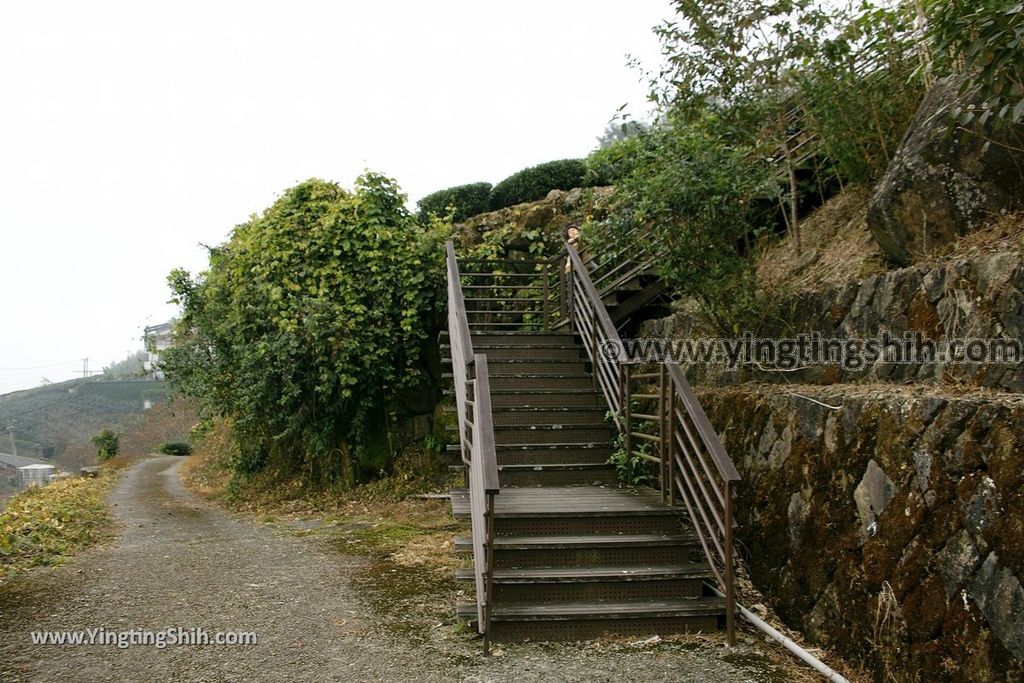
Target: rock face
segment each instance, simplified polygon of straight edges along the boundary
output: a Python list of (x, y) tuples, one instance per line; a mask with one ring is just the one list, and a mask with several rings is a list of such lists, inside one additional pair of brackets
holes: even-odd
[[(952, 339), (985, 338), (1024, 339), (1024, 257), (1018, 252), (1002, 252), (899, 269), (818, 291), (781, 296), (760, 335), (788, 338), (800, 333), (818, 332), (828, 339), (875, 339), (883, 329), (898, 338), (908, 332), (918, 332), (941, 346)], [(935, 382), (952, 379), (961, 384), (1024, 393), (1024, 365), (1004, 362), (958, 363), (893, 363), (881, 358), (875, 364), (857, 369), (835, 365), (817, 365), (800, 371), (780, 373), (747, 368), (736, 371), (704, 366), (691, 368), (687, 376), (706, 385), (726, 385), (749, 381), (829, 384), (860, 381), (885, 382)], [(670, 317), (646, 323), (639, 336), (685, 338), (700, 335), (694, 311), (682, 310)]]
[(959, 397), (918, 395), (903, 388), (811, 387), (769, 387), (761, 385), (703, 390), (699, 397), (742, 476), (735, 504), (740, 545), (755, 584), (762, 589), (782, 618), (815, 641), (859, 663), (878, 681), (1024, 681), (1024, 467), (1024, 397)]
[(953, 134), (949, 130), (951, 104), (969, 105), (972, 93), (960, 96), (958, 82), (946, 81), (935, 86), (926, 97), (915, 116), (885, 175), (877, 186), (870, 201), (867, 219), (870, 230), (889, 259), (898, 265), (906, 265), (915, 257), (931, 252), (967, 233), (993, 214), (1024, 207), (1024, 127), (1005, 127), (1000, 130), (974, 122)]
[(561, 252), (564, 245), (564, 229), (571, 222), (580, 222), (590, 219), (600, 219), (606, 216), (613, 190), (611, 186), (563, 191), (554, 189), (543, 199), (473, 216), (455, 226), (456, 237), (461, 247), (467, 249), (485, 242), (496, 244), (504, 257), (515, 258), (539, 258)]

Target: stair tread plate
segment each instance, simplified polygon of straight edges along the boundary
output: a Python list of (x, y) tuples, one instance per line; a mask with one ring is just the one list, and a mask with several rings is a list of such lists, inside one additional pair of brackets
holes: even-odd
[[(552, 407), (522, 405), (523, 406), (516, 406), (492, 407), (492, 413), (528, 413), (551, 412), (584, 412), (602, 416), (606, 413), (606, 409), (600, 407), (596, 407), (550, 406)], [(455, 412), (456, 408), (454, 406), (446, 408), (446, 412)], [(599, 423), (606, 425), (608, 424), (602, 420), (594, 421), (594, 424)]]
[[(618, 566), (561, 567), (551, 568), (540, 567), (518, 568), (497, 568), (492, 572), (495, 583), (509, 584), (518, 583), (576, 583), (622, 581), (650, 581), (689, 578), (709, 578), (713, 576), (708, 565), (703, 563), (688, 563), (689, 564)], [(475, 578), (473, 568), (457, 570), (457, 579), (468, 580)]]
[[(679, 534), (624, 534), (602, 535), (502, 536), (495, 538), (495, 550), (575, 549), (668, 546), (687, 546), (697, 543), (696, 535), (681, 533)], [(470, 537), (457, 536), (453, 541), (457, 550), (470, 550), (472, 541)]]
[[(495, 444), (496, 451), (547, 450), (596, 450), (607, 449), (610, 453), (611, 449), (611, 442), (587, 442), (569, 442), (539, 443), (526, 444), (518, 443), (514, 444), (498, 443)], [(461, 452), (461, 446), (458, 444), (448, 444), (445, 449), (450, 452)]]
[[(591, 375), (584, 372), (572, 373), (561, 372), (551, 373), (546, 373), (542, 372), (536, 373), (523, 373), (505, 372), (500, 368), (491, 369), (489, 363), (489, 376), (494, 377), (525, 379), (535, 378), (558, 379), (572, 378), (574, 379), (583, 378), (590, 379)], [(442, 377), (450, 379), (455, 376), (451, 373), (443, 373)]]
[(494, 431), (538, 431), (542, 430), (555, 431), (569, 430), (592, 429), (604, 429), (611, 430), (612, 426), (603, 421), (597, 421), (595, 422), (573, 423), (546, 423), (523, 425), (494, 425)]
[[(663, 502), (657, 492), (650, 490), (608, 488), (585, 485), (581, 486), (528, 488), (503, 488), (495, 500), (495, 515), (501, 518), (530, 517), (590, 516), (678, 515), (680, 511)], [(452, 512), (457, 515), (469, 515), (469, 497), (467, 489), (451, 489)]]
[(602, 462), (580, 463), (520, 463), (514, 464), (498, 465), (498, 471), (556, 471), (579, 470), (596, 470), (613, 469), (613, 465), (603, 461)]
[[(492, 621), (549, 621), (591, 619), (639, 619), (680, 618), (703, 616), (717, 616), (724, 613), (724, 600), (716, 597), (702, 597), (689, 599), (616, 602), (564, 603), (533, 603), (495, 604), (491, 615)], [(476, 618), (476, 605), (458, 605), (459, 616), (463, 618)]]
[(597, 389), (589, 388), (582, 389), (576, 388), (558, 388), (554, 389), (532, 388), (524, 388), (520, 389), (492, 389), (490, 394), (495, 395), (507, 394), (508, 395), (546, 395), (555, 394), (578, 395), (597, 395), (600, 393)]

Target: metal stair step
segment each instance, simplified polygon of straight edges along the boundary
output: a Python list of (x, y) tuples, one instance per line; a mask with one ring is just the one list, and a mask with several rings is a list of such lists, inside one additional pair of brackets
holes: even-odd
[[(697, 543), (696, 535), (689, 533), (677, 533), (675, 534), (634, 534), (588, 535), (516, 536), (496, 537), (495, 542), (495, 550), (537, 550), (568, 549), (627, 548), (661, 546), (691, 546)], [(456, 537), (454, 542), (456, 551), (470, 551), (472, 542), (470, 537)]]
[[(582, 359), (582, 350), (577, 344), (548, 344), (535, 346), (506, 344), (473, 344), (474, 353), (487, 355), (489, 362), (494, 362), (504, 360), (531, 359), (578, 361)], [(441, 347), (442, 361), (450, 364), (450, 346), (442, 343)]]
[[(677, 519), (680, 511), (663, 502), (658, 493), (652, 490), (624, 489), (601, 487), (551, 487), (540, 489), (515, 489), (501, 492), (495, 499), (495, 518), (562, 518), (571, 516), (588, 518), (611, 517), (656, 516)], [(453, 512), (458, 518), (469, 515), (469, 495), (467, 489), (452, 489), (450, 493)]]
[[(491, 393), (492, 405), (493, 410), (507, 407), (536, 408), (550, 407), (577, 408), (597, 407), (602, 410), (606, 409), (603, 405), (603, 400), (592, 385), (585, 388), (569, 389), (560, 387), (535, 389), (524, 388), (502, 389), (492, 389)], [(446, 389), (444, 392), (446, 396), (454, 396), (454, 390)]]
[[(710, 579), (713, 575), (708, 565), (703, 563), (659, 565), (562, 567), (496, 568), (493, 573), (494, 583), (519, 584), (552, 583), (573, 583), (623, 581), (653, 581), (670, 579), (691, 578)], [(456, 578), (460, 580), (474, 580), (474, 571), (470, 568), (456, 570)]]
[(617, 482), (617, 475), (614, 467), (604, 462), (589, 462), (587, 463), (524, 464), (498, 465), (499, 479), (502, 487), (591, 485), (596, 483), (603, 484), (613, 484)]
[[(540, 389), (593, 389), (593, 380), (590, 375), (579, 373), (530, 373), (508, 374), (501, 372), (491, 372), (490, 377), (490, 385), (493, 392), (497, 390)], [(453, 374), (446, 373), (442, 376), (446, 379), (453, 379)]]
[[(724, 614), (724, 600), (717, 597), (701, 597), (691, 599), (648, 601), (575, 603), (565, 604), (519, 604), (507, 605), (495, 604), (491, 612), (492, 621), (532, 621), (598, 619), (602, 620), (619, 619), (660, 619), (696, 616), (716, 616)], [(475, 616), (476, 606), (472, 605), (472, 612), (460, 605), (458, 609), (460, 617), (471, 618)]]
[[(490, 375), (533, 374), (553, 373), (560, 374), (586, 374), (584, 361), (580, 358), (570, 359), (546, 359), (538, 357), (529, 358), (506, 359), (487, 357)], [(446, 359), (442, 364), (450, 369), (451, 363), (450, 359)]]

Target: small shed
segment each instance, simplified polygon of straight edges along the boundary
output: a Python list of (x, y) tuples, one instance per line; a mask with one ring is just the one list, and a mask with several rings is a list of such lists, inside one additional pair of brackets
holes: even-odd
[(31, 464), (18, 468), (18, 490), (24, 490), (32, 486), (42, 486), (48, 484), (50, 479), (57, 471), (56, 466), (45, 464)]

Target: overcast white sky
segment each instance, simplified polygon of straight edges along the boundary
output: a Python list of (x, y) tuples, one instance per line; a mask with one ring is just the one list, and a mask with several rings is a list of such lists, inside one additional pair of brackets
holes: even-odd
[(314, 176), (350, 185), (366, 167), (395, 177), (412, 201), (439, 188), (481, 180), (496, 182), (516, 170), (548, 160), (586, 155), (616, 109), (625, 102), (637, 118), (647, 109), (640, 74), (625, 65), (628, 52), (652, 68), (658, 61), (658, 45), (650, 27), (671, 15), (668, 0), (604, 0), (379, 2), (3, 2), (0, 13), (0, 393), (76, 376), (86, 355), (94, 371), (141, 347), (141, 328), (173, 316), (164, 277), (177, 265), (199, 271), (206, 265), (202, 244), (222, 243), (234, 225), (270, 205), (283, 189)]

